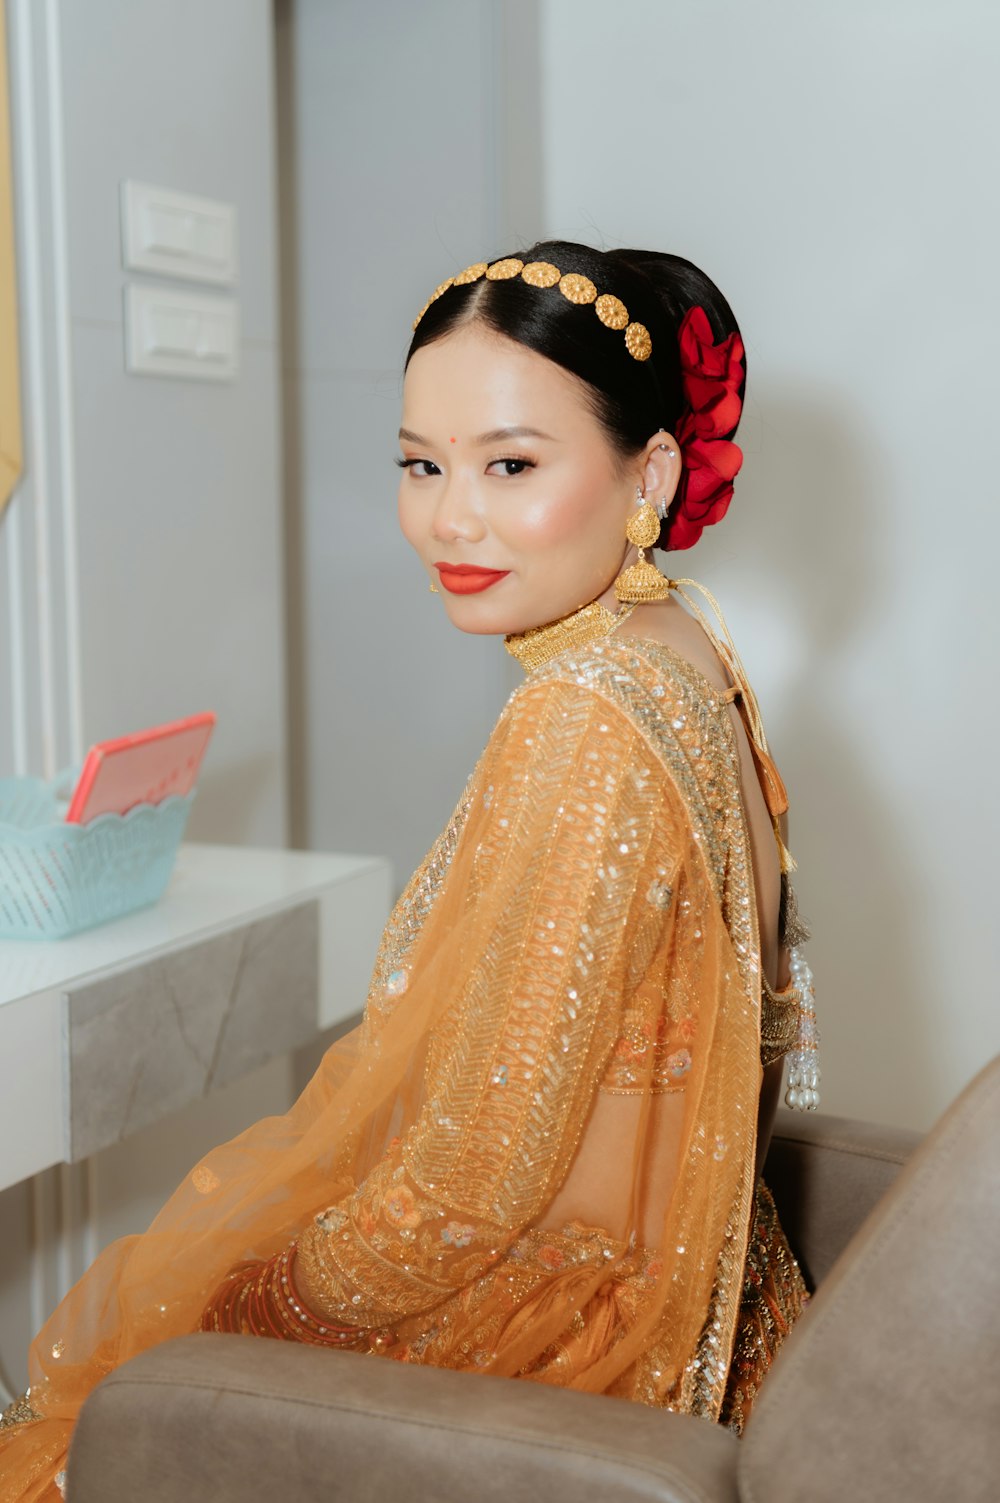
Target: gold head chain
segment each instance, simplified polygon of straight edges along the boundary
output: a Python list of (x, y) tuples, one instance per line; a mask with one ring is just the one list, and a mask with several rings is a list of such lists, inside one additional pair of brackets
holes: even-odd
[(652, 353), (651, 337), (646, 327), (640, 322), (631, 321), (627, 307), (618, 297), (608, 293), (600, 294), (592, 279), (577, 273), (563, 273), (551, 263), (539, 261), (526, 264), (518, 258), (505, 258), (493, 263), (480, 262), (474, 263), (436, 287), (413, 323), (415, 329), (432, 303), (451, 287), (470, 284), (484, 277), (491, 281), (509, 280), (518, 277), (528, 285), (539, 288), (556, 287), (571, 304), (592, 305), (600, 321), (611, 330), (624, 331), (626, 348), (630, 356), (637, 361), (646, 361)]

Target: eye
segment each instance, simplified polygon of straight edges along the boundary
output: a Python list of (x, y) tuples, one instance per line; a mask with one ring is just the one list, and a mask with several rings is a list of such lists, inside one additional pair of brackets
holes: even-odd
[(535, 462), (524, 458), (507, 457), (493, 460), (487, 467), (487, 472), (493, 471), (496, 466), (503, 466), (502, 474), (507, 477), (513, 478), (535, 467)]
[(414, 458), (404, 459), (396, 457), (395, 464), (402, 469), (408, 470), (416, 478), (428, 478), (428, 471), (440, 475), (440, 470), (433, 462)]

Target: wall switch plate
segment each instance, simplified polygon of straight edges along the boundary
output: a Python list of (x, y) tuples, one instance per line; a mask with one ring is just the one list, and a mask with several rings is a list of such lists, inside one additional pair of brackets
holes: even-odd
[(237, 279), (237, 217), (235, 204), (182, 193), (131, 180), (122, 180), (120, 205), (123, 265), (126, 271), (136, 270), (233, 286)]
[(231, 298), (129, 283), (125, 289), (125, 341), (126, 369), (133, 373), (218, 381), (234, 380), (239, 370), (239, 304)]

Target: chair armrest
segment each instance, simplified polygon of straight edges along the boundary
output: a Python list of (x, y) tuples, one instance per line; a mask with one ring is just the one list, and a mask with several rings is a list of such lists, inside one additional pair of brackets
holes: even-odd
[(651, 1503), (736, 1503), (737, 1439), (719, 1426), (616, 1398), (559, 1390), (534, 1382), (401, 1364), (382, 1357), (324, 1350), (260, 1338), (200, 1333), (163, 1343), (122, 1365), (97, 1387), (82, 1408), (70, 1450), (68, 1492), (74, 1503), (218, 1503), (269, 1503), (316, 1499), (379, 1503), (396, 1496), (417, 1503), (511, 1503), (512, 1498), (545, 1498), (547, 1503)]
[(782, 1225), (811, 1288), (817, 1288), (863, 1222), (885, 1194), (922, 1139), (916, 1132), (821, 1114), (815, 1116), (785, 1113), (776, 1123), (764, 1170), (764, 1179), (774, 1195)]
[(738, 1467), (744, 1503), (836, 1503), (857, 1498), (869, 1503), (933, 1503), (996, 1498), (1000, 1453), (997, 1396), (1000, 1391), (1000, 1188), (1000, 1056), (971, 1083), (917, 1149), (881, 1203), (836, 1264), (780, 1350), (745, 1431)]

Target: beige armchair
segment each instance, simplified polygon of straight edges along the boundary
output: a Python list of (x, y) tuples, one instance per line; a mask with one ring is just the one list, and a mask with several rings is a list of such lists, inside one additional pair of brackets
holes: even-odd
[(972, 1083), (922, 1143), (915, 1135), (822, 1116), (783, 1122), (765, 1169), (792, 1244), (818, 1293), (782, 1349), (741, 1441), (720, 1426), (615, 1399), (248, 1338), (200, 1335), (172, 1341), (141, 1355), (108, 1377), (84, 1405), (69, 1456), (69, 1503), (294, 1503), (311, 1499), (419, 1503), (654, 1503), (985, 1503), (1000, 1496), (1000, 1058)]

